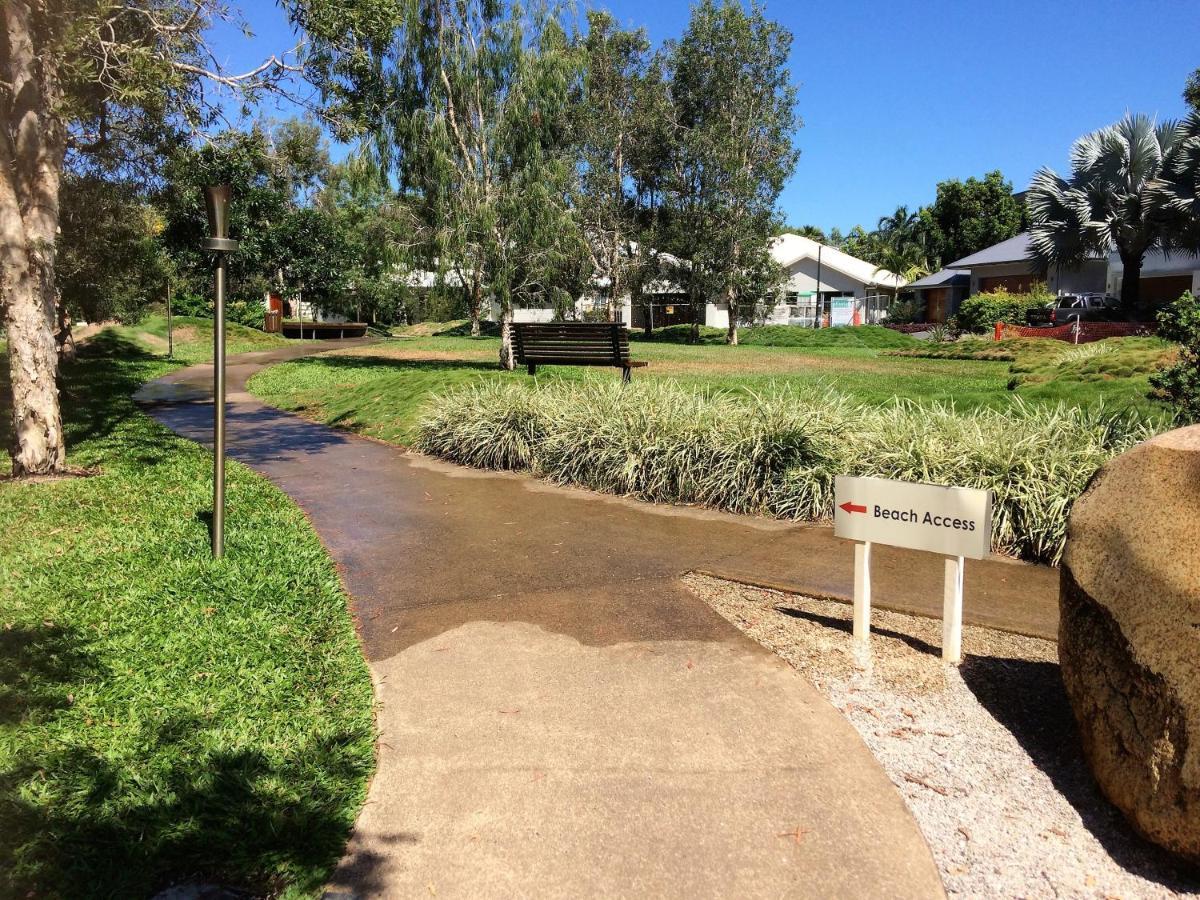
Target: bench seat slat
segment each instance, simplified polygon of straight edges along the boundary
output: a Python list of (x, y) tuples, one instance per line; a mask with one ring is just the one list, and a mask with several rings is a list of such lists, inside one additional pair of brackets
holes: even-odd
[(531, 375), (538, 365), (607, 366), (621, 368), (627, 382), (630, 369), (645, 367), (646, 361), (631, 361), (628, 334), (621, 323), (513, 323), (514, 352), (518, 363), (529, 367)]

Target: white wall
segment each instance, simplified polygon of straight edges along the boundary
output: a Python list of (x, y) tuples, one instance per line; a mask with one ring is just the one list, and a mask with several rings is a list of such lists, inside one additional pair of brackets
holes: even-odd
[[(826, 265), (822, 265), (820, 275), (821, 291), (842, 293), (862, 297), (868, 293), (866, 283), (832, 269)], [(798, 261), (788, 268), (787, 290), (802, 293), (817, 290), (817, 260), (805, 258)]]
[(729, 325), (729, 312), (728, 303), (710, 303), (706, 304), (705, 315), (705, 325), (712, 327), (728, 329)]
[(1065, 270), (1057, 271), (1052, 266), (1048, 274), (1047, 283), (1050, 292), (1056, 294), (1104, 292), (1107, 288), (1108, 264), (1107, 260), (1092, 260), (1085, 263), (1076, 271)]
[(550, 322), (554, 320), (555, 311), (551, 308), (514, 308), (513, 313), (513, 322), (539, 323)]

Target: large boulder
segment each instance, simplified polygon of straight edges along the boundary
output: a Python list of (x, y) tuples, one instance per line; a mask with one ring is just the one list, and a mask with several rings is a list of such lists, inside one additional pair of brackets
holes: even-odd
[(1061, 576), (1059, 650), (1063, 680), (1078, 722), (1086, 757), (1103, 792), (1147, 838), (1193, 861), (1200, 862), (1200, 425), (1165, 433), (1112, 460), (1098, 473), (1071, 513)]

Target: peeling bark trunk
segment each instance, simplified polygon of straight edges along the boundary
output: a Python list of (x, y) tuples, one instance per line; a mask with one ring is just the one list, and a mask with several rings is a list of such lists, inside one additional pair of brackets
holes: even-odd
[(512, 327), (513, 315), (511, 304), (503, 303), (501, 314), (501, 344), (499, 356), (500, 368), (511, 371), (515, 368), (515, 356), (512, 339)]
[(10, 450), (15, 476), (51, 474), (65, 469), (65, 451), (57, 386), (58, 350), (55, 337), (58, 302), (54, 271), (59, 214), (59, 192), (65, 152), (65, 127), (55, 108), (60, 96), (52, 59), (43, 54), (39, 60), (35, 44), (34, 12), (28, 0), (10, 0), (1, 7), (4, 34), (0, 38), (0, 76), (11, 88), (0, 126), (0, 281), (7, 334), (12, 401), (12, 442)]
[(481, 335), (480, 320), (480, 313), (482, 300), (481, 293), (481, 285), (478, 273), (474, 273), (469, 295), (469, 302), (470, 332), (472, 337), (477, 337)]
[(726, 297), (728, 309), (728, 323), (726, 341), (728, 345), (734, 346), (738, 346), (738, 328), (737, 319), (735, 313), (735, 294), (731, 287), (726, 293)]

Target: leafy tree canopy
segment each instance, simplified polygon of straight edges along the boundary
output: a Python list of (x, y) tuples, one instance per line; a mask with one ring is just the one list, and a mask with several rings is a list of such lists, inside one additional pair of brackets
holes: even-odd
[(1186, 83), (1183, 93), (1183, 97), (1185, 101), (1191, 108), (1195, 112), (1200, 113), (1200, 68), (1197, 68), (1189, 77)]
[(1011, 182), (1005, 180), (1001, 172), (997, 170), (988, 173), (981, 179), (970, 177), (965, 182), (957, 179), (939, 182), (935, 202), (920, 211), (920, 226), (925, 233), (925, 242), (929, 257), (945, 265), (1014, 236), (1027, 227), (1027, 217), (1022, 204), (1013, 194)]

